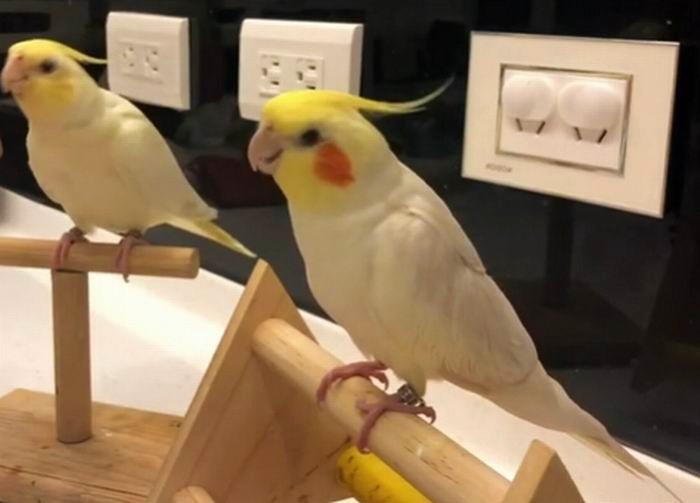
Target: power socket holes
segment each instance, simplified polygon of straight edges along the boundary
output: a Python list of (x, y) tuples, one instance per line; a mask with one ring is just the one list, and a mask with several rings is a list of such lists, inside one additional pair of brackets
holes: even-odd
[(239, 101), (241, 117), (258, 121), (263, 104), (266, 100), (282, 92), (297, 89), (332, 89), (357, 94), (359, 90), (361, 69), (362, 25), (358, 24), (245, 19), (241, 32), (239, 67)]
[(157, 82), (162, 82), (162, 74), (160, 70), (160, 45), (146, 44), (135, 41), (125, 39), (119, 43), (119, 69), (122, 74), (132, 77), (140, 77)]
[(296, 69), (297, 85), (303, 88), (312, 89), (324, 88), (323, 73), (323, 58), (318, 57), (316, 58), (296, 58)]
[(110, 89), (117, 93), (137, 101), (184, 110), (189, 109), (191, 105), (191, 85), (189, 20), (185, 18), (126, 12), (110, 12), (107, 21), (107, 37), (108, 77)]

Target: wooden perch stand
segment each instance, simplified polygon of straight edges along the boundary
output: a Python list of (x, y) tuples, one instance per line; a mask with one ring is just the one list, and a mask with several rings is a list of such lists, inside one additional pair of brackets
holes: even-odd
[[(57, 439), (64, 443), (80, 443), (92, 437), (89, 306), (88, 272), (119, 273), (116, 267), (118, 247), (111, 244), (77, 243), (72, 247), (63, 270), (51, 271), (53, 305), (56, 426)], [(161, 276), (183, 278), (195, 278), (199, 269), (199, 255), (197, 250), (184, 248), (149, 246), (136, 246), (130, 256), (130, 271), (132, 275)], [(0, 266), (6, 266), (51, 269), (54, 252), (59, 243), (54, 241), (12, 238), (0, 238)]]
[[(238, 502), (323, 503), (354, 496), (366, 501), (352, 481), (338, 479), (338, 462), (364, 420), (355, 405), (358, 399), (377, 400), (383, 393), (364, 379), (351, 379), (334, 387), (322, 408), (315, 403), (315, 391), (324, 373), (342, 363), (317, 345), (296, 308), (270, 267), (259, 261), (184, 419), (94, 403), (95, 421), (101, 424), (91, 439), (77, 446), (62, 444), (50, 435), (52, 419), (49, 396), (18, 390), (0, 400), (0, 502), (19, 494), (18, 502), (42, 497), (47, 501), (148, 501), (154, 503), (234, 503)], [(370, 439), (371, 451), (432, 503), (578, 503), (584, 501), (555, 452), (536, 440), (532, 445), (512, 483), (425, 421), (412, 416), (390, 413), (379, 419)], [(114, 251), (102, 245), (85, 244), (68, 265), (80, 270), (54, 272), (54, 316), (56, 331), (56, 422), (59, 440), (78, 443), (90, 436), (89, 353), (87, 315), (87, 271), (97, 267), (107, 269)], [(0, 240), (0, 265), (43, 267), (50, 263), (51, 243)], [(148, 275), (156, 270), (148, 265), (155, 260), (163, 270), (183, 272), (198, 260), (181, 250), (143, 247), (139, 271)], [(5, 487), (3, 474), (17, 464), (25, 468)], [(413, 503), (394, 494), (392, 501)], [(380, 482), (374, 490), (384, 490)]]

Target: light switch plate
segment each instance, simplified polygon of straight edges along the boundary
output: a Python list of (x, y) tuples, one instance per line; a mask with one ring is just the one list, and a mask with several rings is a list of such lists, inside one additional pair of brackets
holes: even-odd
[(662, 216), (664, 203), (678, 52), (678, 44), (673, 43), (481, 32), (472, 32), (463, 163), (463, 176), (470, 178), (587, 202), (657, 217)]
[(254, 19), (246, 19), (241, 28), (239, 62), (239, 105), (241, 116), (246, 119), (259, 120), (262, 107), (268, 99), (284, 91), (296, 89), (332, 89), (358, 95), (360, 88), (362, 37), (362, 24)]
[(189, 18), (129, 12), (109, 12), (106, 31), (107, 41), (108, 73), (109, 88), (116, 93), (137, 101), (186, 111), (191, 105), (191, 88)]

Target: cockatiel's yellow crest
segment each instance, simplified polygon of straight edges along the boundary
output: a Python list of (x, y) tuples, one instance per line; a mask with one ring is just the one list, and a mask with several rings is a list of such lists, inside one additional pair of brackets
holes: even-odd
[(452, 83), (451, 78), (448, 82), (426, 96), (415, 100), (397, 103), (373, 100), (358, 96), (331, 90), (297, 90), (283, 93), (267, 102), (263, 109), (263, 119), (274, 122), (284, 134), (293, 134), (306, 124), (320, 120), (340, 111), (356, 111), (371, 114), (398, 114), (413, 113), (423, 110), (428, 103), (438, 97)]
[(82, 63), (105, 64), (104, 60), (93, 58), (63, 44), (51, 40), (35, 39), (17, 43), (10, 47), (0, 78), (4, 90), (10, 92), (29, 122), (27, 145), (30, 166), (40, 186), (49, 197), (63, 207), (75, 224), (75, 228), (63, 235), (54, 258), (54, 267), (61, 267), (73, 242), (84, 239), (84, 234), (98, 227), (125, 235), (117, 261), (118, 269), (127, 276), (129, 249), (141, 240), (140, 235), (150, 228), (162, 224), (168, 224), (212, 240), (241, 253), (252, 255), (246, 248), (212, 221), (217, 215), (216, 210), (208, 206), (190, 186), (164, 138), (140, 110), (124, 98), (99, 87), (83, 68)]

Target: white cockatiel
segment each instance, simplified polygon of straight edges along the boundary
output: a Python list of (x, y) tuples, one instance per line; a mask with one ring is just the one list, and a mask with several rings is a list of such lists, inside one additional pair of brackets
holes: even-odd
[(217, 242), (236, 251), (250, 255), (247, 249), (212, 221), (218, 213), (203, 201), (187, 181), (164, 138), (140, 110), (127, 100), (98, 86), (82, 67), (81, 63), (105, 63), (54, 41), (36, 39), (17, 43), (10, 48), (1, 76), (3, 90), (11, 92), (29, 122), (27, 145), (30, 166), (40, 186), (51, 199), (61, 205), (75, 223), (75, 227), (62, 237), (54, 258), (54, 267), (59, 269), (66, 259), (71, 245), (97, 226), (123, 235), (116, 264), (124, 276), (128, 276), (128, 258), (130, 249), (141, 241), (141, 235), (149, 228), (166, 223)]
[(558, 383), (549, 377), (539, 361), (534, 344), (506, 297), (487, 273), (477, 252), (447, 207), (431, 188), (395, 157), (382, 135), (361, 113), (393, 114), (415, 112), (438, 94), (408, 103), (378, 102), (337, 92), (300, 90), (281, 94), (266, 103), (258, 130), (248, 146), (249, 159), (253, 168), (273, 176), (288, 200), (295, 237), (303, 257), (311, 290), (325, 311), (347, 330), (359, 349), (374, 361), (356, 363), (333, 370), (322, 382), (317, 397), (323, 401), (332, 382), (358, 375), (386, 380), (381, 371), (388, 367), (409, 384), (378, 403), (357, 405), (367, 416), (357, 441), (365, 450), (373, 424), (386, 410), (435, 415), (421, 400), (429, 379), (448, 380), (487, 399), (516, 416), (547, 428), (565, 432), (627, 469), (656, 479), (651, 472), (612, 438), (601, 423), (574, 403)]

